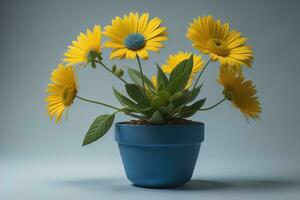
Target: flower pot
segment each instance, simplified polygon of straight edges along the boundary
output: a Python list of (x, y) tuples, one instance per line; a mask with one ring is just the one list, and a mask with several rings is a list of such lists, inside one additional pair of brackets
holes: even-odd
[(133, 125), (126, 123), (115, 123), (115, 139), (118, 144), (122, 160), (125, 170), (127, 178), (136, 186), (154, 188), (167, 188), (176, 187), (184, 184), (191, 179), (201, 144), (204, 139), (204, 124), (199, 122), (194, 122), (190, 124), (180, 125)]

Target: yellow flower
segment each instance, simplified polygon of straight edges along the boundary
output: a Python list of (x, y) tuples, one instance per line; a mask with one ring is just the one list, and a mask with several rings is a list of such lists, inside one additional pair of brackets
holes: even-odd
[(152, 83), (155, 88), (157, 88), (157, 76), (153, 75), (152, 74), (151, 81)]
[(69, 63), (69, 65), (80, 64), (86, 64), (89, 60), (90, 53), (92, 52), (97, 54), (100, 53), (101, 47), (101, 28), (99, 25), (95, 25), (92, 32), (88, 28), (86, 34), (82, 33), (81, 32), (79, 36), (77, 36), (77, 40), (73, 41), (71, 46), (68, 46), (68, 50), (67, 51), (64, 55), (65, 56), (64, 61)]
[(53, 70), (53, 71), (50, 78), (51, 82), (48, 86), (47, 91), (49, 95), (48, 96), (45, 100), (47, 103), (47, 110), (49, 115), (51, 119), (56, 116), (56, 122), (61, 121), (62, 115), (65, 109), (66, 109), (72, 104), (75, 97), (77, 93), (78, 89), (77, 81), (77, 77), (74, 70), (72, 66), (64, 66), (63, 64), (59, 64), (57, 68)]
[(261, 112), (261, 108), (260, 104), (256, 95), (257, 91), (256, 91), (255, 87), (250, 80), (245, 80), (244, 76), (240, 75), (237, 75), (234, 71), (229, 68), (222, 66), (221, 65), (218, 81), (224, 88), (223, 95), (224, 93), (225, 99), (226, 98), (231, 101), (234, 107), (238, 108), (247, 119), (248, 119), (248, 117), (255, 119), (255, 118), (259, 118), (259, 113)]
[[(162, 70), (166, 73), (170, 74), (175, 67), (181, 62), (184, 60), (188, 59), (192, 54), (193, 53), (185, 52), (180, 52), (178, 53), (173, 55), (169, 55), (168, 60), (167, 58), (166, 64), (162, 65)], [(196, 73), (200, 71), (203, 67), (203, 61), (201, 56), (193, 55), (193, 66), (191, 74), (189, 81), (187, 85), (187, 88), (191, 86), (192, 84), (193, 78)]]
[(139, 13), (131, 13), (128, 15), (124, 15), (123, 19), (119, 17), (114, 17), (116, 18), (112, 20), (112, 24), (105, 27), (104, 35), (110, 38), (112, 40), (104, 42), (104, 47), (111, 48), (113, 49), (109, 59), (117, 58), (121, 59), (123, 58), (130, 59), (134, 59), (138, 56), (143, 59), (148, 59), (148, 51), (153, 51), (157, 52), (161, 48), (163, 47), (162, 42), (167, 40), (166, 33), (166, 27), (160, 27), (162, 20), (156, 17), (149, 21), (149, 13), (144, 13), (139, 16)]
[(220, 66), (223, 67), (228, 68), (228, 70), (230, 70), (234, 72), (238, 75), (243, 75), (243, 73), (241, 65), (235, 65), (231, 66), (227, 64), (224, 64)]
[(229, 23), (221, 24), (221, 20), (216, 20), (211, 16), (204, 16), (194, 20), (190, 25), (187, 32), (187, 36), (192, 42), (193, 47), (204, 53), (209, 55), (213, 61), (217, 60), (223, 65), (235, 66), (244, 65), (250, 67), (253, 59), (253, 52), (250, 46), (246, 44), (247, 39), (242, 37), (241, 38), (241, 33), (235, 30), (229, 30)]

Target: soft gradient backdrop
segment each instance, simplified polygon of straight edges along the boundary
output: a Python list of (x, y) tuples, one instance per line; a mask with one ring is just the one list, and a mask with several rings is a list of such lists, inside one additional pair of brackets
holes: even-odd
[[(1, 58), (0, 77), (1, 96), (0, 101), (0, 200), (25, 199), (137, 199), (205, 199), (267, 199), (300, 199), (298, 179), (300, 175), (300, 158), (299, 107), (300, 97), (299, 76), (300, 22), (299, 1), (226, 0), (201, 0), (164, 1), (160, 0), (138, 1), (101, 1), (97, 0), (51, 1), (29, 1), (1, 0), (0, 5), (0, 54)], [(148, 61), (142, 62), (145, 72), (149, 75), (155, 72), (154, 62), (163, 63), (169, 54), (182, 50), (197, 53), (185, 36), (188, 25), (195, 17), (208, 14), (230, 23), (231, 27), (241, 31), (245, 37), (249, 38), (249, 44), (254, 47), (255, 57), (253, 68), (245, 71), (246, 77), (253, 80), (257, 87), (263, 110), (260, 120), (247, 122), (237, 110), (232, 109), (230, 103), (225, 103), (211, 111), (197, 114), (192, 119), (206, 123), (205, 141), (201, 149), (193, 177), (194, 181), (182, 188), (175, 190), (149, 190), (132, 187), (126, 179), (117, 147), (113, 139), (113, 129), (99, 141), (83, 148), (81, 146), (82, 140), (90, 124), (99, 114), (112, 112), (108, 109), (76, 100), (69, 113), (68, 121), (57, 125), (48, 119), (45, 109), (45, 91), (52, 69), (59, 63), (66, 48), (79, 32), (96, 24), (107, 25), (113, 17), (129, 13), (130, 11), (149, 12), (152, 17), (157, 16), (163, 19), (163, 24), (168, 27), (169, 38), (160, 54), (151, 53)], [(100, 68), (94, 69), (89, 68), (78, 69), (81, 96), (93, 99), (98, 99), (118, 105), (112, 93), (111, 86), (122, 89), (120, 82)], [(213, 63), (205, 73), (202, 96), (208, 96), (207, 105), (211, 105), (221, 98), (221, 87), (216, 84), (217, 65)], [(135, 61), (115, 61), (110, 62), (123, 66), (137, 67)], [(104, 60), (108, 62), (109, 49), (103, 51)], [(129, 120), (126, 116), (119, 115), (115, 121)]]

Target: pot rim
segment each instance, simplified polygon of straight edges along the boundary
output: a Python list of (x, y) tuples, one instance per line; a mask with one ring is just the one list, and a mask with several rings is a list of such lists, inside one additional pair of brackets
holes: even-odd
[(121, 122), (116, 122), (115, 125), (120, 126), (125, 126), (136, 127), (134, 126), (139, 127), (147, 127), (151, 126), (158, 127), (165, 127), (169, 126), (172, 127), (177, 126), (175, 127), (184, 126), (205, 126), (205, 124), (203, 122), (193, 121), (191, 123), (185, 124), (145, 124), (139, 125), (127, 123), (130, 121), (123, 121)]
[(204, 131), (205, 125), (201, 122), (193, 122), (189, 124), (180, 124), (152, 125), (139, 125), (129, 124), (126, 122), (116, 122), (115, 125), (115, 141), (121, 144), (133, 145), (137, 146), (162, 145), (166, 146), (167, 145), (193, 145), (200, 144), (204, 139)]

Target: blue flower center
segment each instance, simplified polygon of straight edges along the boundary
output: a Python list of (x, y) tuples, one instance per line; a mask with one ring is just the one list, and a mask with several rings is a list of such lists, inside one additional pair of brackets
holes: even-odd
[(138, 50), (142, 49), (145, 45), (145, 38), (142, 34), (136, 33), (132, 33), (134, 34), (130, 34), (126, 37), (125, 41), (125, 45), (128, 49), (133, 50)]

